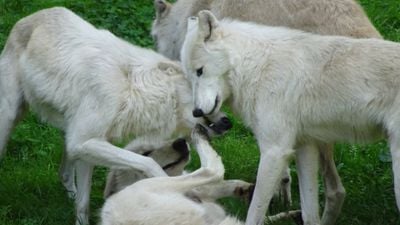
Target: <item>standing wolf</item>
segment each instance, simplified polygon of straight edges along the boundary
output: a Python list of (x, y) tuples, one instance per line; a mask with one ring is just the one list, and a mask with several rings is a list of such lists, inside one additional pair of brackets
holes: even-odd
[(267, 25), (276, 26), (283, 26), (303, 30), (314, 33), (325, 35), (336, 35), (349, 36), (357, 38), (381, 38), (381, 36), (371, 23), (361, 7), (355, 0), (277, 0), (178, 0), (176, 3), (172, 4), (164, 0), (154, 0), (156, 14), (156, 18), (153, 23), (152, 34), (157, 45), (157, 51), (172, 59), (178, 60), (186, 31), (187, 18), (194, 16), (201, 10), (210, 10), (219, 18), (229, 17), (245, 21), (251, 21)]
[(201, 111), (203, 115), (212, 115), (219, 112), (222, 103), (230, 97), (232, 108), (252, 130), (257, 139), (261, 154), (255, 191), (247, 216), (246, 225), (260, 225), (264, 223), (264, 216), (281, 174), (292, 156), (296, 154), (296, 165), (298, 170), (301, 200), (302, 216), (305, 224), (310, 225), (322, 224), (319, 217), (317, 176), (318, 164), (318, 144), (338, 141), (367, 142), (388, 135), (393, 162), (394, 184), (397, 206), (400, 206), (400, 44), (376, 39), (354, 39), (336, 36), (321, 36), (290, 29), (258, 25), (250, 23), (228, 20), (218, 21), (210, 11), (201, 11), (198, 18), (191, 18), (181, 54), (185, 72), (192, 83), (195, 107), (194, 111)]
[[(156, 14), (156, 18), (153, 23), (152, 34), (157, 46), (157, 50), (164, 55), (172, 59), (180, 59), (180, 53), (187, 27), (187, 18), (196, 15), (200, 10), (209, 9), (219, 18), (229, 17), (247, 21), (251, 21), (267, 25), (278, 26), (285, 26), (324, 35), (335, 35), (350, 36), (356, 38), (381, 38), (381, 36), (371, 23), (361, 7), (355, 0), (279, 0), (281, 1), (270, 0), (179, 0), (175, 3), (171, 4), (164, 0), (154, 0)], [(321, 172), (324, 178), (325, 192), (326, 199), (323, 217), (323, 224), (333, 224), (340, 212), (344, 200), (345, 190), (342, 184), (333, 161), (333, 144), (319, 143), (321, 166)], [(281, 182), (280, 188), (284, 198), (290, 203), (290, 183)], [(290, 176), (286, 169), (281, 181), (287, 181)]]
[[(143, 156), (115, 146), (111, 144), (113, 140), (135, 136), (139, 143), (163, 141), (175, 134), (188, 134), (196, 122), (205, 122), (192, 117), (192, 102), (190, 86), (178, 64), (153, 51), (136, 47), (116, 37), (108, 31), (97, 29), (67, 9), (61, 8), (53, 8), (40, 11), (19, 21), (13, 28), (0, 58), (0, 156), (4, 155), (6, 143), (12, 129), (27, 104), (43, 120), (65, 131), (66, 147), (61, 173), (64, 186), (75, 196), (77, 215), (76, 224), (88, 224), (88, 207), (93, 165), (101, 165), (118, 169), (131, 170), (135, 169), (143, 171), (147, 176), (166, 176), (165, 172), (152, 158)], [(76, 188), (75, 183), (74, 171), (76, 171)], [(131, 142), (130, 146), (138, 146)]]

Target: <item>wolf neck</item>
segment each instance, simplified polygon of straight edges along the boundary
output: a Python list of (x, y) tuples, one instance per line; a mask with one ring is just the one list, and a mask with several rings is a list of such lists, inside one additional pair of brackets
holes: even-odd
[[(281, 59), (274, 54), (280, 47), (289, 44), (295, 46), (298, 41), (306, 36), (304, 32), (280, 27), (269, 27), (247, 22), (233, 21), (228, 19), (220, 20), (219, 26), (223, 35), (221, 40), (230, 57), (231, 68), (231, 72), (228, 77), (231, 88), (233, 109), (236, 113), (240, 114), (247, 126), (251, 127), (256, 124), (254, 113), (256, 97), (268, 93), (262, 85), (268, 83), (268, 81), (277, 77), (266, 76), (273, 67)], [(285, 56), (290, 54), (290, 48), (287, 53), (283, 50)]]
[(192, 114), (193, 107), (192, 90), (189, 81), (183, 76), (176, 76), (174, 83), (176, 88), (177, 102), (177, 107), (176, 111), (177, 115), (177, 127), (174, 136), (180, 137), (187, 136), (191, 131), (191, 130), (199, 120), (193, 117)]
[(130, 57), (129, 64), (122, 66), (124, 77), (120, 77), (120, 82), (113, 92), (115, 93), (120, 106), (116, 110), (113, 126), (109, 134), (112, 138), (137, 136), (158, 137), (169, 138), (175, 130), (177, 125), (177, 114), (176, 110), (180, 107), (175, 85), (172, 79), (167, 75), (160, 72), (157, 67), (157, 61), (164, 59), (157, 56), (159, 55), (151, 52), (142, 50), (141, 55), (144, 59), (149, 59), (148, 61), (141, 58)]
[[(254, 110), (255, 100), (254, 96), (257, 96), (257, 93), (261, 91), (260, 82), (263, 78), (263, 72), (269, 64), (266, 64), (269, 57), (271, 44), (265, 41), (257, 40), (252, 40), (247, 37), (247, 35), (242, 35), (236, 31), (230, 32), (224, 37), (224, 44), (228, 52), (232, 69), (228, 76), (228, 78), (232, 94), (231, 99), (231, 104), (233, 111), (241, 116), (247, 126), (252, 127), (255, 122), (254, 119)], [(240, 45), (240, 49), (236, 47)]]

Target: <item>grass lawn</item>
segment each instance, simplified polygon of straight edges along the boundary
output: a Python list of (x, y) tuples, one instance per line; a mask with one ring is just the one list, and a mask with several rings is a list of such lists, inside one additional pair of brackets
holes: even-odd
[[(7, 153), (0, 163), (0, 225), (62, 225), (74, 223), (73, 201), (69, 200), (57, 174), (63, 146), (62, 132), (39, 122), (31, 112), (16, 128), (12, 134), (7, 147)], [(343, 225), (400, 225), (400, 218), (395, 202), (390, 159), (386, 142), (382, 141), (374, 144), (353, 146), (337, 143), (335, 155), (337, 166), (348, 194), (338, 224)], [(0, 0), (0, 50), (2, 48), (10, 30), (17, 20), (38, 10), (53, 6), (66, 6), (97, 26), (108, 29), (117, 35), (137, 45), (151, 47), (152, 43), (149, 32), (153, 15), (152, 0), (80, 0)], [(226, 169), (226, 178), (238, 178), (254, 182), (258, 161), (258, 151), (255, 140), (239, 120), (234, 120), (234, 129), (225, 136), (214, 140), (213, 144), (223, 158)], [(360, 0), (373, 22), (387, 40), (400, 41), (400, 4), (398, 0)], [(91, 221), (94, 225), (97, 221), (98, 209), (103, 205), (102, 192), (104, 186), (105, 168), (97, 168), (94, 175), (91, 202)], [(247, 209), (245, 204), (236, 200), (226, 199), (222, 201), (232, 214), (244, 218)], [(294, 209), (299, 206), (295, 167), (292, 173), (294, 178), (293, 187)], [(195, 169), (199, 161), (195, 158), (190, 167)], [(323, 189), (321, 184), (321, 211), (323, 206)]]

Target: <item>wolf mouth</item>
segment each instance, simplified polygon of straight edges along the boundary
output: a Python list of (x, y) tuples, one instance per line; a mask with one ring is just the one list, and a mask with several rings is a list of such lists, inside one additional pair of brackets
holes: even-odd
[(162, 168), (164, 171), (169, 169), (177, 165), (178, 165), (184, 161), (188, 159), (188, 153), (187, 155), (183, 155), (180, 157), (174, 162), (168, 164), (162, 167)]
[(218, 95), (215, 99), (214, 107), (212, 109), (207, 115), (212, 115), (216, 109), (219, 103), (219, 100)]

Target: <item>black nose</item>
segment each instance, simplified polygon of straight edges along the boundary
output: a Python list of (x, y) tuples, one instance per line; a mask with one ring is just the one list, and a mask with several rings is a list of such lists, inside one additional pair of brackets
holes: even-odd
[(193, 110), (193, 116), (196, 117), (203, 117), (204, 115), (203, 111), (201, 109), (197, 108)]

